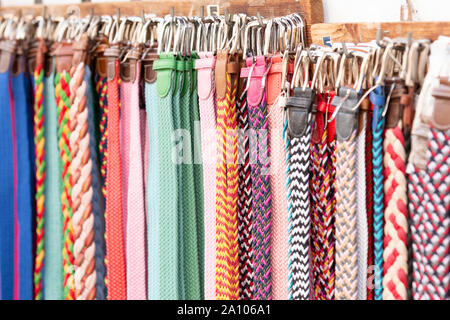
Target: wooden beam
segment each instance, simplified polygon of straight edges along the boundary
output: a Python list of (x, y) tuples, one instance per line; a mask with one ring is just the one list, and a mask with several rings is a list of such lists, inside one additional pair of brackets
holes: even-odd
[[(323, 22), (323, 11), (322, 0), (245, 0), (217, 0), (213, 1), (203, 0), (152, 0), (148, 1), (118, 2), (94, 3), (87, 3), (55, 5), (47, 5), (47, 13), (54, 16), (65, 16), (70, 8), (78, 7), (81, 16), (87, 16), (93, 7), (96, 15), (113, 15), (117, 12), (117, 8), (120, 8), (121, 14), (125, 16), (133, 15), (140, 16), (143, 9), (146, 13), (153, 13), (159, 16), (164, 16), (170, 13), (170, 8), (174, 6), (174, 11), (176, 15), (186, 15), (184, 16), (200, 15), (200, 6), (215, 5), (219, 5), (219, 13), (222, 15), (227, 7), (230, 13), (246, 13), (249, 15), (256, 15), (258, 11), (263, 17), (270, 17), (281, 16), (296, 12), (301, 13), (307, 22), (307, 36), (310, 41), (310, 28), (311, 24)], [(22, 14), (40, 15), (42, 11), (42, 5), (36, 5), (32, 6), (12, 7), (4, 7), (0, 8), (0, 14), (11, 13), (18, 14), (21, 10)]]
[(406, 37), (411, 31), (413, 39), (422, 39), (426, 38), (432, 40), (436, 40), (440, 34), (450, 36), (450, 22), (409, 22), (390, 22), (368, 23), (320, 23), (312, 25), (311, 30), (312, 43), (323, 45), (324, 41), (339, 42), (345, 41), (357, 43), (370, 41), (376, 39), (377, 29), (380, 28), (385, 32), (384, 35), (391, 38), (402, 37)]

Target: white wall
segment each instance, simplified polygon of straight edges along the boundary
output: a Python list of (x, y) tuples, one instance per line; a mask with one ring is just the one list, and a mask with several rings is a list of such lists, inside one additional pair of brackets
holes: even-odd
[[(370, 22), (393, 21), (400, 21), (401, 10), (401, 6), (405, 4), (407, 0), (323, 0), (324, 14), (324, 18), (325, 22)], [(450, 0), (411, 0), (414, 9), (413, 20), (418, 21), (450, 21)], [(1, 6), (16, 6), (33, 4), (35, 0), (0, 0)], [(79, 0), (43, 0), (43, 4), (77, 3), (82, 2)], [(115, 0), (92, 0), (92, 2), (98, 2), (113, 1)], [(266, 5), (270, 5), (270, 0), (266, 0)]]

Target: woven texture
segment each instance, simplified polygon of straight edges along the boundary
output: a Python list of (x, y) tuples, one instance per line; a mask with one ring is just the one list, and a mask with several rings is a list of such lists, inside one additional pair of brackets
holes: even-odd
[(44, 298), (50, 300), (59, 300), (63, 299), (63, 276), (62, 251), (63, 237), (62, 233), (63, 227), (63, 219), (60, 192), (59, 188), (61, 181), (61, 169), (59, 164), (60, 158), (58, 150), (58, 139), (57, 135), (58, 125), (57, 120), (58, 116), (54, 88), (54, 72), (49, 77), (45, 78), (45, 87), (44, 91), (45, 97), (45, 106), (44, 110), (45, 124), (45, 165), (53, 170), (46, 170), (45, 183), (45, 231), (45, 243)]
[(248, 105), (249, 115), (249, 126), (253, 131), (255, 135), (250, 141), (250, 150), (251, 154), (250, 159), (254, 161), (251, 165), (252, 193), (253, 199), (253, 224), (252, 228), (254, 255), (254, 271), (255, 299), (260, 300), (268, 300), (272, 299), (271, 267), (270, 259), (271, 219), (271, 209), (270, 168), (270, 154), (267, 112), (266, 97), (266, 93), (264, 92), (259, 106), (252, 106)]
[(353, 132), (347, 140), (343, 141), (337, 141), (336, 146), (336, 223), (336, 267), (335, 296), (336, 300), (357, 300), (357, 278), (358, 274), (357, 255), (357, 205), (356, 174), (356, 132)]
[(288, 190), (289, 238), (288, 250), (289, 258), (289, 299), (300, 300), (308, 300), (310, 296), (310, 210), (309, 188), (310, 164), (311, 114), (309, 115), (307, 127), (305, 134), (300, 138), (295, 137), (290, 139), (286, 145), (289, 145), (288, 166)]
[[(204, 266), (204, 291), (205, 299), (210, 300), (215, 300), (215, 272), (216, 262), (215, 258), (216, 252), (216, 235), (215, 231), (216, 225), (215, 207), (216, 191), (215, 185), (216, 181), (216, 165), (217, 153), (215, 129), (216, 125), (215, 112), (216, 106), (215, 85), (213, 76), (203, 78), (199, 70), (198, 86), (199, 90), (202, 86), (208, 85), (210, 89), (208, 93), (199, 97), (200, 124), (201, 128), (201, 145), (203, 169), (204, 205), (204, 246), (205, 263)], [(209, 59), (207, 54), (200, 54), (200, 57)], [(209, 71), (212, 72), (212, 66)]]
[[(373, 272), (374, 259), (373, 236), (373, 182), (372, 149), (372, 112), (367, 112), (366, 135), (365, 154), (366, 162), (365, 160), (366, 174), (366, 205), (367, 219), (368, 241), (367, 268), (368, 272)], [(374, 279), (369, 276), (368, 279), (369, 283), (367, 285), (367, 300), (373, 300), (374, 291), (373, 284), (371, 279)]]
[(365, 111), (362, 115), (362, 125), (357, 140), (356, 152), (357, 158), (356, 167), (357, 205), (357, 236), (358, 248), (357, 252), (358, 270), (358, 300), (366, 300), (367, 296), (367, 268), (368, 246), (368, 230), (366, 206), (366, 160), (365, 156), (366, 152), (365, 146), (366, 142), (366, 122), (367, 116)]
[[(127, 139), (129, 148), (128, 165), (130, 168), (121, 174), (128, 174), (127, 181), (132, 181), (126, 189), (127, 196), (126, 233), (125, 244), (126, 242), (126, 254), (127, 298), (131, 300), (145, 300), (147, 296), (146, 291), (146, 263), (145, 238), (144, 178), (140, 132), (139, 85), (139, 76), (137, 75), (134, 82), (122, 82), (121, 98), (122, 104), (121, 113), (122, 119), (128, 122), (122, 124), (121, 134), (123, 139)], [(139, 63), (137, 63), (137, 68), (139, 71)]]
[(107, 149), (107, 140), (108, 132), (107, 121), (108, 111), (107, 94), (108, 82), (106, 77), (101, 77), (99, 76), (96, 82), (96, 89), (100, 114), (99, 131), (100, 131), (99, 150), (101, 168), (102, 184), (102, 192), (104, 197), (106, 198), (106, 192), (107, 188), (106, 181), (107, 159), (108, 154)]
[(285, 176), (286, 166), (284, 152), (284, 146), (282, 133), (283, 125), (283, 116), (282, 109), (278, 103), (267, 106), (270, 137), (269, 136), (270, 152), (270, 172), (271, 204), (272, 209), (271, 216), (271, 258), (272, 280), (272, 292), (274, 300), (288, 300), (288, 295), (288, 235), (287, 204), (285, 181)]
[(77, 66), (72, 68), (71, 72), (70, 93), (71, 107), (69, 111), (71, 129), (71, 133), (69, 142), (70, 146), (72, 162), (71, 161), (72, 205), (73, 214), (72, 223), (74, 231), (74, 267), (75, 297), (79, 300), (91, 300), (95, 298), (96, 288), (95, 253), (94, 230), (94, 216), (92, 211), (93, 201), (92, 174), (92, 162), (90, 156), (91, 149), (90, 142), (90, 136), (87, 129), (88, 125), (89, 111), (86, 105), (86, 83), (84, 79), (85, 67), (82, 63)]
[(383, 272), (383, 300), (402, 300), (407, 299), (407, 278), (408, 270), (407, 259), (408, 255), (407, 248), (408, 220), (407, 222), (407, 203), (406, 184), (405, 167), (406, 157), (404, 145), (404, 138), (400, 122), (396, 127), (385, 130), (384, 145), (384, 175), (385, 207), (384, 247), (383, 256), (384, 261)]
[(226, 94), (224, 98), (217, 101), (217, 153), (216, 176), (216, 298), (219, 300), (235, 300), (239, 298), (239, 266), (238, 255), (237, 218), (238, 175), (237, 158), (237, 121), (235, 96), (237, 87), (235, 78), (232, 82), (231, 76), (227, 73), (226, 76)]
[(116, 77), (108, 82), (108, 90), (107, 94), (108, 104), (108, 153), (109, 155), (107, 165), (107, 179), (108, 183), (105, 215), (106, 231), (105, 237), (106, 241), (107, 283), (107, 294), (108, 300), (122, 300), (126, 299), (126, 273), (124, 243), (124, 231), (122, 223), (122, 195), (120, 134), (119, 127), (119, 103), (118, 64), (116, 61)]
[(70, 142), (71, 127), (69, 114), (70, 108), (70, 76), (68, 72), (56, 73), (55, 82), (55, 93), (57, 105), (58, 121), (58, 132), (61, 175), (62, 179), (61, 184), (61, 203), (64, 220), (63, 227), (63, 247), (62, 251), (63, 255), (64, 281), (63, 283), (64, 297), (67, 301), (75, 299), (75, 293), (73, 273), (74, 256), (73, 253), (74, 238), (72, 222), (72, 201), (71, 197), (72, 183), (70, 178), (71, 174), (71, 170), (70, 166), (72, 161), (69, 140)]
[[(372, 125), (372, 134), (373, 138), (372, 143), (373, 186), (373, 223), (374, 269), (374, 300), (381, 300), (383, 289), (382, 285), (383, 267), (383, 243), (384, 221), (384, 209), (383, 172), (383, 134), (385, 123), (385, 118), (381, 116), (384, 106), (384, 87), (379, 87), (370, 95), (371, 99), (374, 104), (373, 120)], [(383, 103), (375, 104), (376, 98), (382, 99)]]
[(450, 284), (450, 263), (449, 254), (450, 242), (449, 238), (450, 230), (450, 219), (449, 215), (450, 209), (450, 171), (449, 167), (450, 149), (450, 134), (431, 127), (429, 136), (426, 169), (422, 171), (416, 168), (410, 176), (410, 211), (413, 223), (411, 227), (413, 246), (413, 299), (419, 300), (438, 299), (449, 300)]
[(34, 73), (34, 135), (35, 155), (36, 159), (35, 164), (35, 170), (36, 192), (35, 196), (36, 206), (36, 247), (34, 273), (34, 298), (40, 301), (43, 297), (42, 283), (43, 277), (43, 263), (45, 252), (44, 232), (45, 228), (44, 216), (45, 208), (45, 148), (44, 107), (43, 103), (44, 99), (44, 74), (43, 65), (41, 64), (36, 66)]

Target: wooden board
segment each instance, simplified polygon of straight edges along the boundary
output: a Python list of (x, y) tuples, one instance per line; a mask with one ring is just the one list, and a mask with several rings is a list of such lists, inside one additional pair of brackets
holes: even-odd
[[(56, 16), (65, 16), (70, 9), (74, 7), (79, 8), (80, 16), (87, 16), (90, 12), (91, 8), (94, 8), (94, 14), (101, 15), (113, 15), (117, 12), (117, 8), (120, 8), (121, 15), (128, 16), (134, 15), (141, 16), (142, 10), (148, 14), (153, 13), (159, 16), (164, 16), (170, 13), (170, 8), (174, 6), (174, 11), (175, 15), (181, 15), (190, 16), (195, 15), (199, 16), (201, 11), (200, 7), (205, 5), (205, 15), (207, 5), (218, 5), (220, 14), (224, 13), (227, 7), (230, 13), (246, 13), (249, 15), (256, 15), (258, 11), (263, 17), (272, 17), (285, 15), (296, 12), (301, 13), (307, 22), (307, 36), (310, 41), (310, 28), (311, 24), (323, 22), (323, 11), (322, 0), (245, 0), (217, 0), (213, 1), (201, 0), (180, 0), (176, 1), (158, 0), (152, 0), (150, 1), (116, 2), (94, 3), (88, 3), (56, 5), (51, 5), (47, 6), (47, 13)], [(18, 14), (20, 11), (24, 14), (40, 15), (42, 11), (42, 5), (33, 5), (35, 6), (7, 7), (0, 8), (0, 14), (5, 13), (14, 13)]]
[(421, 39), (426, 38), (432, 40), (436, 40), (439, 35), (443, 35), (450, 36), (450, 22), (446, 22), (391, 22), (369, 23), (320, 23), (312, 25), (311, 30), (312, 43), (322, 44), (329, 39), (332, 43), (345, 41), (354, 43), (365, 42), (376, 39), (377, 29), (381, 28), (385, 36), (392, 38), (401, 37), (406, 37), (411, 31), (413, 39)]

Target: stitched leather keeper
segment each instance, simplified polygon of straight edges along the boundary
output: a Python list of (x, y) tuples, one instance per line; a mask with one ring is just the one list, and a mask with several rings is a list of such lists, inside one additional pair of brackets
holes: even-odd
[(362, 102), (360, 105), (360, 109), (359, 120), (358, 130), (358, 134), (362, 131), (364, 124), (364, 114), (368, 114), (368, 113), (370, 110), (370, 101), (368, 97), (366, 97)]
[(4, 40), (0, 42), (0, 73), (4, 73), (8, 71), (10, 69), (17, 42), (18, 41), (12, 40)]
[(74, 52), (73, 47), (73, 43), (69, 42), (63, 42), (59, 43), (55, 51), (56, 67), (56, 72), (61, 72), (65, 71), (69, 72), (72, 65), (72, 60)]
[(48, 50), (46, 55), (45, 64), (45, 68), (44, 73), (45, 71), (45, 77), (50, 77), (50, 76), (54, 71), (55, 63), (55, 51), (57, 47), (58, 44), (55, 42), (47, 42), (46, 41)]
[(116, 74), (116, 62), (119, 57), (121, 53), (121, 51), (119, 45), (115, 45), (105, 49), (104, 53), (104, 57), (106, 57), (106, 61), (107, 65), (106, 69), (107, 71), (107, 81), (111, 81), (115, 78)]
[(14, 76), (18, 76), (19, 74), (24, 72), (27, 71), (25, 57), (27, 49), (27, 45), (25, 44), (23, 40), (18, 40), (16, 46), (16, 48), (13, 62), (11, 70), (11, 74)]
[(445, 84), (441, 81), (440, 85), (432, 90), (432, 94), (435, 99), (434, 106), (431, 118), (431, 124), (437, 129), (445, 131), (450, 129), (450, 85)]
[(81, 36), (80, 40), (74, 42), (73, 47), (74, 52), (72, 61), (72, 65), (75, 66), (81, 63), (86, 63), (87, 61), (87, 51), (89, 43), (89, 39), (86, 33)]
[(171, 87), (173, 71), (176, 69), (176, 60), (172, 54), (161, 54), (159, 60), (153, 62), (153, 69), (157, 71), (157, 90), (159, 97), (164, 98), (168, 94)]
[(414, 117), (414, 102), (415, 90), (413, 86), (408, 86), (407, 89), (407, 93), (402, 95), (400, 102), (404, 107), (402, 116), (404, 128), (404, 132), (410, 132), (412, 125)]
[(142, 64), (144, 77), (145, 82), (150, 84), (155, 82), (156, 80), (156, 72), (153, 67), (154, 61), (158, 60), (159, 56), (156, 52), (156, 50), (149, 49), (151, 50), (146, 53), (145, 55), (145, 52), (142, 60)]
[(283, 66), (282, 59), (281, 55), (272, 56), (272, 62), (270, 68), (268, 72), (267, 81), (267, 104), (272, 105), (280, 93), (281, 89), (282, 71)]
[(133, 82), (136, 80), (137, 68), (137, 62), (140, 58), (141, 57), (141, 53), (139, 48), (134, 47), (134, 48), (129, 49), (131, 50), (127, 53), (126, 52), (127, 57), (126, 61), (121, 62), (120, 65), (120, 75), (121, 79), (125, 82)]
[(254, 61), (255, 58), (251, 57), (246, 59), (247, 67), (242, 69), (241, 68), (240, 76), (246, 78), (251, 77), (246, 81), (250, 81), (248, 88), (247, 97), (247, 101), (249, 106), (254, 106), (258, 105), (261, 101), (263, 94), (263, 82), (263, 77), (266, 71), (265, 60), (265, 56), (257, 56), (255, 63)]
[(228, 55), (228, 51), (227, 49), (225, 50), (219, 50), (217, 53), (217, 58), (215, 68), (215, 78), (217, 97), (219, 99), (224, 99), (226, 94), (226, 77), (227, 65)]
[(101, 35), (97, 38), (95, 48), (94, 46), (93, 51), (95, 58), (95, 68), (98, 75), (102, 77), (107, 77), (107, 59), (104, 55), (105, 50), (109, 47), (108, 42), (108, 40), (106, 36)]
[(315, 97), (315, 92), (311, 88), (307, 88), (304, 90), (301, 88), (294, 88), (293, 94), (288, 100), (286, 105), (287, 113), (288, 127), (288, 131), (291, 137), (300, 137), (304, 135), (307, 129), (310, 124), (308, 120), (308, 116), (312, 111), (312, 107)]
[[(336, 137), (339, 141), (343, 141), (348, 140), (353, 132), (358, 129), (358, 121), (359, 109), (353, 110), (355, 105), (358, 103), (359, 96), (355, 90), (350, 88), (341, 87), (339, 90), (339, 94), (334, 97), (331, 104), (337, 108), (340, 104), (341, 105), (335, 118), (336, 122)], [(348, 97), (344, 101), (343, 99), (348, 93)]]
[(407, 91), (403, 80), (399, 78), (388, 78), (386, 80), (387, 92), (390, 92), (392, 85), (396, 84), (391, 95), (386, 116), (386, 128), (392, 128), (396, 127), (398, 123), (403, 117), (403, 106), (401, 103), (401, 98)]
[[(39, 44), (41, 41), (45, 41), (42, 39), (35, 39), (31, 41), (30, 41), (28, 45), (27, 56), (27, 70), (29, 74), (33, 75), (37, 64), (36, 62)], [(43, 63), (43, 60), (40, 62)]]
[(198, 95), (200, 99), (204, 100), (208, 99), (210, 95), (214, 93), (213, 86), (213, 69), (215, 66), (215, 57), (207, 57), (205, 58), (197, 59), (195, 62), (195, 67), (197, 70), (199, 80), (200, 78), (201, 84), (198, 88)]

